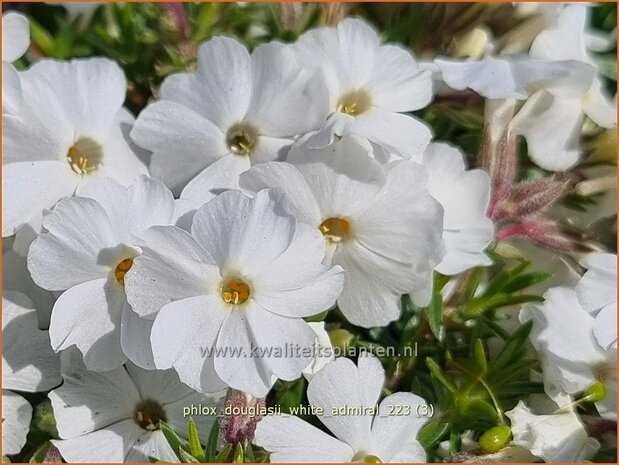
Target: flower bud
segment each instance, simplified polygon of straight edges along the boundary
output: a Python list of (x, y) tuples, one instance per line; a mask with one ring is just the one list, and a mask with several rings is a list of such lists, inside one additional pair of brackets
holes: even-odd
[(33, 421), (35, 426), (40, 430), (46, 432), (52, 436), (57, 437), (56, 421), (55, 420), (54, 413), (52, 409), (51, 403), (49, 400), (45, 400), (45, 401), (36, 406)]
[(353, 335), (348, 331), (340, 328), (329, 331), (329, 335), (331, 342), (334, 347), (336, 351), (342, 352), (346, 351), (352, 339)]
[(62, 457), (59, 450), (52, 444), (47, 451), (43, 460), (43, 463), (62, 463), (63, 461)]
[(499, 425), (491, 428), (482, 434), (479, 440), (479, 445), (482, 452), (486, 454), (496, 453), (508, 444), (512, 438), (511, 429), (505, 425)]
[(229, 389), (224, 402), (223, 415), (220, 419), (220, 436), (225, 444), (242, 444), (253, 439), (257, 422), (263, 417), (261, 412), (265, 407), (265, 399), (261, 398), (256, 398), (251, 395), (235, 389)]
[(605, 399), (607, 394), (607, 390), (605, 384), (598, 381), (593, 384), (586, 389), (583, 394), (582, 401), (591, 402), (599, 402)]

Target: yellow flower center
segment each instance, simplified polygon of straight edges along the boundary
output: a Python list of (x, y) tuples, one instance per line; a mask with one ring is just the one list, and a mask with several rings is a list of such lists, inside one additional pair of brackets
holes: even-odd
[(249, 155), (255, 147), (258, 141), (258, 132), (251, 126), (247, 124), (241, 123), (233, 126), (229, 129), (226, 135), (226, 143), (231, 152), (237, 155)]
[(137, 406), (134, 412), (134, 420), (139, 426), (148, 431), (153, 431), (159, 429), (159, 421), (167, 421), (164, 409), (158, 402), (148, 399), (147, 399), (140, 402)]
[(227, 303), (235, 305), (240, 305), (245, 303), (249, 298), (251, 291), (249, 285), (242, 280), (236, 277), (232, 277), (225, 280), (221, 285), (220, 292), (222, 299)]
[(339, 100), (337, 106), (337, 111), (352, 116), (357, 116), (367, 111), (371, 108), (371, 99), (368, 93), (363, 90), (357, 90), (344, 94)]
[(328, 218), (320, 224), (319, 229), (327, 241), (335, 243), (343, 241), (350, 238), (351, 226), (347, 220), (340, 218)]
[(102, 148), (98, 143), (91, 139), (86, 137), (82, 137), (75, 142), (69, 149), (66, 156), (67, 161), (72, 170), (77, 174), (82, 175), (87, 175), (97, 170), (102, 161)]
[(119, 283), (124, 286), (124, 278), (126, 274), (131, 268), (133, 264), (133, 258), (127, 258), (118, 263), (114, 273), (115, 277)]

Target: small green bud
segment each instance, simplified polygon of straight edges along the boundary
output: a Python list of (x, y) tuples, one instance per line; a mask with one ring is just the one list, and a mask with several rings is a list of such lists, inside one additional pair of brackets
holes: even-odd
[(499, 425), (491, 428), (482, 434), (479, 440), (479, 445), (482, 452), (486, 454), (496, 453), (508, 444), (512, 440), (511, 428), (505, 425)]
[(382, 463), (382, 460), (378, 457), (374, 455), (367, 455), (364, 459), (364, 463)]
[(598, 402), (603, 400), (606, 398), (607, 392), (605, 384), (598, 381), (593, 384), (588, 388), (584, 391), (583, 396), (581, 400), (587, 402)]
[(331, 342), (335, 348), (339, 349), (342, 353), (346, 351), (352, 339), (353, 335), (348, 331), (340, 328), (341, 329), (336, 329), (329, 331), (329, 335)]
[(57, 437), (56, 423), (53, 410), (51, 406), (51, 402), (48, 400), (46, 400), (36, 406), (34, 415), (33, 422), (36, 428), (49, 434), (53, 437)]

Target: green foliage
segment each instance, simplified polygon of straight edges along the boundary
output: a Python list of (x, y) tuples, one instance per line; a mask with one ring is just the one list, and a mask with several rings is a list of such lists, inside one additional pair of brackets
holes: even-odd
[[(254, 452), (253, 445), (248, 442), (241, 444), (229, 444), (219, 447), (219, 427), (218, 422), (214, 423), (209, 433), (206, 446), (203, 446), (200, 439), (201, 435), (194, 420), (191, 417), (188, 421), (187, 441), (182, 438), (166, 423), (161, 420), (159, 427), (178, 459), (180, 463), (254, 463), (264, 461), (264, 454), (257, 454)], [(154, 463), (159, 461), (151, 457), (150, 461)]]

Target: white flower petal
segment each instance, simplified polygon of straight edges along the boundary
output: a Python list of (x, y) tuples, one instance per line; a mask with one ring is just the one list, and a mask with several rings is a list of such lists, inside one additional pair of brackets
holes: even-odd
[[(334, 410), (350, 407), (372, 408), (377, 403), (384, 380), (384, 372), (379, 362), (368, 357), (360, 357), (360, 367), (356, 366), (351, 360), (340, 358), (329, 364), (314, 376), (308, 386), (307, 395), (312, 406), (324, 408), (324, 414), (319, 417), (320, 421), (339, 439), (344, 441), (356, 451), (363, 450), (371, 442), (371, 432), (372, 416), (367, 414), (353, 415), (333, 415)], [(362, 368), (361, 363), (367, 363), (366, 367)]]
[(585, 46), (585, 37), (584, 33), (586, 25), (588, 5), (564, 4), (558, 13), (551, 26), (538, 34), (531, 46), (530, 51), (531, 56), (543, 59), (562, 60), (570, 60), (587, 61), (587, 54)]
[(355, 89), (363, 86), (371, 78), (376, 62), (379, 49), (379, 39), (376, 31), (366, 22), (356, 19), (347, 18), (337, 24), (337, 30), (339, 47), (327, 53), (337, 53), (335, 58), (342, 89)]
[(121, 108), (113, 124), (106, 134), (96, 140), (101, 146), (103, 155), (102, 162), (96, 171), (92, 173), (91, 178), (102, 177), (110, 177), (116, 180), (124, 186), (130, 185), (138, 175), (149, 175), (147, 165), (149, 157), (149, 153), (134, 144), (129, 135), (136, 119), (126, 108)]
[[(6, 250), (2, 255), (2, 262), (5, 269), (11, 270), (10, 273), (3, 273), (2, 278), (2, 289), (5, 291), (16, 291), (19, 293), (27, 295), (33, 302), (38, 314), (39, 323), (39, 327), (43, 329), (48, 328), (52, 309), (56, 299), (53, 293), (38, 287), (32, 280), (30, 273), (27, 268), (27, 262), (26, 257), (21, 256), (13, 250)], [(14, 293), (9, 293), (8, 299), (13, 300), (11, 297)]]
[(66, 62), (48, 59), (40, 60), (23, 73), (22, 80), (27, 82), (32, 81), (40, 81), (45, 83), (61, 102), (64, 113), (78, 134), (93, 136), (104, 134), (109, 130), (116, 118), (125, 98), (126, 88), (126, 81), (123, 71), (115, 61), (105, 58), (90, 58), (86, 59), (76, 59)]
[(33, 217), (37, 215), (41, 216), (44, 209), (48, 209), (54, 206), (58, 200), (72, 195), (78, 184), (78, 177), (70, 171), (68, 165), (58, 161), (34, 161), (4, 164), (2, 171), (2, 209), (3, 213), (2, 232), (3, 237), (14, 234), (18, 228), (26, 223)]
[(579, 140), (583, 114), (580, 102), (575, 99), (560, 99), (545, 91), (540, 91), (530, 97), (514, 118), (511, 124), (517, 133), (523, 135), (527, 141), (529, 153), (534, 162), (540, 167), (553, 171), (563, 171), (568, 169), (576, 163), (580, 156)]
[(428, 189), (431, 195), (440, 202), (444, 210), (444, 238), (446, 254), (436, 269), (441, 273), (451, 275), (460, 273), (469, 268), (492, 264), (491, 260), (483, 252), (494, 236), (494, 224), (486, 216), (490, 195), (490, 178), (483, 170), (465, 170), (464, 154), (454, 147), (444, 143), (431, 143), (424, 155), (424, 165), (428, 173)]
[(216, 285), (219, 274), (208, 254), (189, 233), (175, 226), (154, 226), (140, 233), (139, 245), (143, 253), (135, 258), (132, 266), (125, 276), (125, 292), (133, 310), (142, 317), (152, 318), (163, 306), (172, 301), (199, 295)]
[(244, 310), (248, 327), (251, 334), (253, 345), (263, 350), (261, 363), (269, 370), (270, 374), (274, 375), (281, 379), (289, 381), (299, 378), (302, 372), (312, 361), (315, 348), (315, 334), (306, 322), (299, 318), (293, 318), (282, 316), (267, 310), (254, 303)]
[(249, 156), (249, 160), (252, 165), (272, 161), (283, 160), (287, 152), (293, 141), (293, 139), (283, 138), (279, 138), (264, 136), (260, 136), (256, 145)]
[(589, 459), (599, 449), (599, 444), (593, 439), (588, 437), (583, 425), (573, 411), (550, 415), (536, 415), (520, 401), (514, 410), (505, 413), (510, 418), (514, 444), (521, 446), (531, 451), (531, 453), (547, 462), (579, 462)]
[(599, 77), (596, 77), (591, 87), (584, 98), (583, 109), (586, 115), (590, 118), (598, 125), (605, 128), (613, 128), (617, 126), (617, 109), (616, 102), (613, 102), (602, 88), (602, 83)]
[(334, 350), (329, 335), (325, 329), (325, 321), (321, 322), (312, 322), (308, 323), (311, 328), (314, 332), (316, 336), (316, 346), (318, 351), (315, 355), (314, 360), (303, 370), (303, 374), (307, 380), (311, 380), (312, 377), (329, 363), (335, 359)]
[[(243, 311), (231, 311), (221, 327), (215, 347), (221, 352), (214, 359), (214, 365), (218, 376), (231, 387), (250, 394), (256, 397), (265, 397), (274, 381), (269, 371), (265, 369), (266, 362), (261, 357), (252, 355), (253, 341), (251, 331), (248, 325), (247, 317)], [(242, 351), (243, 356), (233, 351)]]
[(228, 152), (225, 142), (224, 134), (208, 119), (182, 104), (164, 100), (148, 106), (141, 112), (131, 132), (132, 139), (140, 146), (153, 152), (150, 167), (153, 176), (161, 180), (176, 194), (197, 174), (206, 167)]
[(580, 95), (587, 90), (593, 78), (593, 68), (586, 64), (575, 61), (551, 61), (518, 56), (509, 56), (498, 58), (490, 57), (477, 61), (465, 61), (443, 58), (434, 61), (440, 70), (442, 80), (450, 87), (457, 90), (464, 90), (468, 88), (489, 99), (525, 99), (533, 92), (541, 88), (548, 89), (564, 94), (574, 96)]
[(586, 260), (586, 265), (588, 269), (578, 283), (575, 288), (580, 305), (589, 313), (594, 315), (603, 308), (609, 305), (615, 305), (617, 301), (617, 256), (613, 254), (597, 253), (589, 256)]
[(350, 130), (352, 134), (369, 140), (406, 157), (410, 157), (423, 151), (429, 143), (432, 137), (432, 131), (423, 121), (413, 116), (389, 112), (375, 107), (355, 118)]
[(2, 61), (9, 62), (13, 62), (25, 54), (30, 44), (30, 32), (28, 19), (22, 14), (12, 11), (2, 14)]
[(174, 463), (178, 462), (178, 458), (175, 454), (164, 435), (161, 431), (157, 430), (158, 431), (146, 432), (136, 440), (124, 461), (128, 463), (148, 463), (150, 457), (154, 458), (163, 462)]
[[(64, 383), (58, 388), (48, 393), (53, 409), (59, 436), (64, 439), (73, 438), (108, 426), (132, 417), (134, 408), (140, 399), (138, 390), (124, 368), (120, 367), (104, 373), (99, 373), (87, 370), (78, 351), (71, 349), (61, 353), (61, 367)], [(131, 418), (132, 424), (136, 425)]]
[(65, 461), (71, 463), (101, 462), (106, 463), (120, 463), (124, 462), (134, 444), (144, 432), (132, 419), (126, 419), (89, 433), (82, 436), (74, 436), (61, 440), (51, 440), (52, 444), (57, 447)]
[(333, 263), (340, 264), (345, 271), (345, 280), (343, 292), (338, 299), (338, 305), (348, 320), (355, 325), (366, 327), (379, 326), (384, 326), (398, 318), (401, 310), (400, 296), (415, 289), (423, 289), (427, 283), (427, 272), (433, 268), (428, 265), (424, 268), (423, 263), (415, 267), (411, 264), (389, 259), (372, 251), (358, 243), (353, 243), (337, 250), (333, 258)]
[(264, 270), (252, 279), (257, 291), (253, 298), (262, 307), (270, 311), (286, 317), (304, 317), (319, 313), (332, 307), (341, 292), (344, 280), (343, 270), (337, 266), (328, 268), (322, 264), (325, 254), (325, 242), (323, 237), (317, 229), (298, 222), (291, 245), (281, 256), (274, 260), (270, 268)]
[(135, 178), (133, 183), (126, 188), (109, 178), (99, 178), (83, 184), (78, 191), (80, 196), (92, 198), (98, 202), (106, 211), (112, 225), (118, 232), (124, 242), (132, 243), (132, 235), (140, 233), (151, 226), (170, 224), (175, 208), (173, 196), (163, 183), (152, 178), (143, 175)]
[(615, 301), (601, 310), (595, 318), (593, 329), (594, 335), (599, 345), (605, 350), (617, 349), (617, 305)]
[[(390, 260), (434, 266), (442, 257), (442, 237), (443, 210), (438, 202), (426, 191), (427, 179), (426, 172), (422, 166), (408, 161), (397, 161), (386, 168), (386, 183), (373, 201), (354, 218), (353, 226), (355, 239), (368, 250)], [(393, 212), (394, 202), (398, 203), (397, 214)]]
[(349, 445), (325, 433), (314, 426), (294, 416), (286, 415), (266, 416), (257, 424), (254, 443), (271, 453), (269, 459), (271, 463), (310, 462), (326, 463), (341, 462), (350, 462), (355, 454)]
[(321, 78), (316, 74), (300, 68), (289, 46), (274, 41), (257, 47), (252, 53), (251, 58), (252, 91), (251, 102), (245, 119), (257, 127), (261, 134), (273, 137), (287, 137), (305, 133), (317, 127), (328, 113), (328, 96), (325, 89), (313, 84), (313, 80)]
[[(3, 80), (2, 85), (2, 109), (3, 114), (18, 114), (21, 105), (23, 105), (22, 90), (19, 74), (15, 68), (4, 60), (2, 63), (2, 76)], [(7, 159), (5, 157), (5, 164)]]
[[(367, 148), (351, 137), (345, 137), (322, 150), (311, 150), (301, 146), (291, 149), (286, 160), (294, 165), (302, 174), (314, 197), (321, 215), (319, 225), (324, 219), (335, 216), (346, 217), (352, 217), (367, 207), (377, 194), (386, 181), (382, 166), (371, 158)], [(294, 191), (287, 192), (290, 197), (294, 197)]]
[(269, 268), (272, 262), (284, 252), (290, 244), (294, 233), (295, 219), (285, 214), (277, 199), (273, 199), (270, 192), (265, 190), (258, 193), (252, 199), (239, 191), (226, 191), (203, 206), (193, 215), (192, 234), (207, 251), (223, 272), (238, 273), (249, 276)]
[(410, 52), (401, 47), (393, 45), (384, 45), (379, 48), (376, 60), (376, 64), (368, 86), (372, 88), (372, 100), (374, 105), (382, 109), (394, 112), (406, 112), (420, 109), (429, 104), (433, 97), (431, 73), (429, 70), (421, 71)]
[(593, 335), (594, 318), (581, 308), (576, 297), (576, 293), (572, 289), (558, 287), (549, 289), (544, 295), (545, 301), (544, 305), (524, 307), (519, 318), (523, 322), (533, 318), (534, 323), (530, 338), (533, 344), (540, 353), (544, 366), (544, 381), (547, 392), (551, 395), (554, 390), (561, 388), (566, 392), (572, 394), (585, 389), (597, 379), (593, 371), (607, 363), (606, 356), (599, 347)]
[(47, 231), (39, 236), (30, 246), (28, 258), (28, 268), (35, 282), (39, 286), (49, 290), (63, 290), (85, 282), (106, 277), (110, 274), (109, 251), (115, 250), (120, 242), (103, 207), (92, 199), (75, 197), (59, 202), (51, 213), (44, 216), (43, 225)]
[(282, 197), (287, 204), (287, 209), (296, 216), (298, 220), (317, 227), (320, 223), (321, 215), (312, 190), (299, 170), (289, 163), (273, 162), (254, 166), (240, 176), (240, 184), (242, 188), (255, 192), (269, 188)]
[(38, 320), (37, 313), (30, 299), (24, 295), (16, 292), (4, 291), (2, 302), (2, 386), (6, 389), (31, 392), (44, 391), (60, 384), (60, 365), (58, 356), (52, 350), (48, 333), (38, 329)]
[(334, 143), (335, 140), (351, 134), (351, 128), (354, 124), (355, 119), (352, 116), (336, 111), (328, 117), (320, 129), (310, 134), (305, 143), (306, 147), (313, 150), (316, 149), (324, 149)]
[(125, 297), (119, 285), (105, 278), (99, 278), (73, 287), (63, 293), (58, 299), (54, 307), (50, 324), (50, 337), (52, 346), (57, 352), (75, 345), (84, 356), (85, 363), (91, 370), (104, 371), (117, 368), (126, 361), (126, 357), (122, 351), (120, 341), (120, 332), (121, 312), (125, 301)]
[(120, 327), (120, 342), (122, 350), (129, 360), (141, 367), (151, 370), (155, 369), (155, 367), (150, 338), (153, 322), (153, 320), (142, 318), (135, 313), (131, 308), (129, 304), (125, 301), (122, 310), (122, 315)]
[(222, 157), (203, 170), (184, 187), (180, 196), (181, 199), (192, 202), (196, 209), (226, 190), (233, 189), (239, 189), (239, 176), (249, 168), (249, 162), (245, 157), (241, 157), (233, 154), (229, 154)]
[(251, 65), (249, 53), (241, 43), (233, 39), (218, 36), (201, 45), (198, 51), (197, 73), (173, 75), (165, 80), (161, 89), (161, 96), (163, 100), (170, 100), (183, 104), (212, 122), (221, 129), (227, 128), (243, 119), (248, 109), (251, 96)]
[(2, 392), (2, 456), (18, 454), (26, 443), (26, 438), (29, 431), (30, 423), (32, 415), (32, 408), (28, 401), (17, 394), (3, 389)]
[(220, 391), (223, 386), (213, 368), (213, 355), (207, 352), (212, 349), (224, 320), (229, 313), (221, 309), (221, 298), (217, 296), (197, 296), (170, 303), (163, 307), (156, 317), (151, 334), (151, 342), (157, 368), (169, 368), (173, 366), (182, 381), (193, 388), (202, 392), (212, 393)]
[[(417, 406), (426, 404), (425, 400), (411, 393), (399, 392), (386, 397), (379, 406), (379, 414), (374, 420), (372, 427), (372, 454), (378, 456), (384, 462), (393, 462), (394, 456), (400, 456), (398, 461), (415, 462), (426, 462), (426, 455), (424, 449), (416, 439), (417, 434), (426, 421), (425, 417), (417, 418)], [(401, 456), (404, 448), (406, 457)]]

